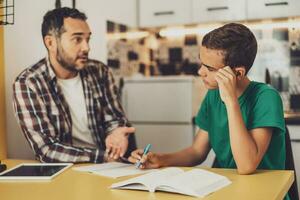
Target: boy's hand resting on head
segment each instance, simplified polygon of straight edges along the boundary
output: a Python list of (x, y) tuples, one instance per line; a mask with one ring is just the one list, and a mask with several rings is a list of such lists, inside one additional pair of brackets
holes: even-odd
[(219, 69), (217, 73), (216, 74), (216, 80), (218, 84), (220, 93), (220, 96), (222, 100), (225, 104), (232, 102), (232, 101), (237, 100), (236, 87), (237, 77), (233, 70), (228, 66), (226, 66), (226, 67)]
[(161, 155), (159, 154), (150, 152), (143, 156), (142, 157), (144, 149), (137, 149), (131, 153), (131, 155), (128, 159), (130, 162), (135, 164), (136, 163), (139, 161), (141, 162), (141, 164), (139, 168), (144, 169), (149, 169), (158, 168), (162, 167)]

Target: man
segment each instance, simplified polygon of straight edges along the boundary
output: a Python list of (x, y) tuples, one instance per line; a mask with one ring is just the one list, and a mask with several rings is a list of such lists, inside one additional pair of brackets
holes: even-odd
[[(136, 130), (131, 127), (123, 112), (111, 72), (103, 63), (88, 58), (91, 31), (87, 23), (85, 14), (80, 12), (76, 9), (66, 8), (60, 8), (46, 12), (42, 25), (42, 34), (44, 43), (48, 51), (48, 56), (32, 66), (26, 69), (17, 77), (13, 86), (13, 96), (15, 113), (24, 134), (34, 152), (37, 159), (43, 162), (93, 162), (98, 163), (123, 157), (128, 147), (128, 136)], [(131, 139), (130, 146), (134, 149), (135, 141)]]
[(133, 152), (129, 160), (134, 163), (141, 159), (142, 164), (142, 168), (155, 168), (169, 166), (193, 166), (199, 164), (205, 160), (211, 148), (214, 150), (219, 167), (224, 168), (237, 168), (238, 174), (251, 174), (257, 169), (285, 169), (285, 127), (282, 102), (278, 92), (273, 88), (265, 84), (252, 81), (247, 77), (247, 73), (250, 69), (254, 61), (257, 50), (257, 43), (254, 35), (248, 28), (240, 24), (231, 23), (216, 29), (204, 36), (200, 50), (200, 58), (202, 63), (198, 72), (202, 79), (205, 85), (209, 90), (196, 117), (196, 123), (199, 129), (192, 146), (178, 152), (166, 154), (153, 153), (151, 152), (142, 157), (143, 150), (137, 150)]

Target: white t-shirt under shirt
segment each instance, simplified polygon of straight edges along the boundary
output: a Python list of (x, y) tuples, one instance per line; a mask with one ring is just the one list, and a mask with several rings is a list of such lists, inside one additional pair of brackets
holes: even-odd
[(87, 111), (86, 106), (82, 83), (79, 73), (75, 78), (68, 79), (57, 79), (59, 85), (66, 101), (69, 106), (69, 110), (71, 115), (72, 121), (72, 135), (73, 145), (76, 146), (95, 148), (97, 147), (94, 137), (88, 127)]

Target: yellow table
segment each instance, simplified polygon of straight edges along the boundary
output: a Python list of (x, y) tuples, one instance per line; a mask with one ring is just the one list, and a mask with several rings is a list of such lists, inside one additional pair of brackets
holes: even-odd
[[(152, 193), (143, 191), (121, 190), (110, 190), (109, 187), (112, 183), (127, 179), (125, 178), (111, 179), (87, 173), (75, 171), (71, 169), (69, 169), (53, 179), (53, 180), (46, 182), (0, 182), (0, 199), (3, 200), (49, 200), (124, 200), (157, 200), (181, 200), (198, 199), (193, 197), (170, 193), (158, 192)], [(283, 198), (294, 180), (294, 176), (293, 171), (282, 171), (278, 170), (272, 171), (266, 170), (262, 170), (252, 175), (238, 175), (236, 170), (228, 169), (208, 169), (208, 170), (228, 177), (232, 182), (232, 184), (204, 198), (206, 200), (261, 200), (278, 200)], [(4, 160), (3, 163), (7, 163), (9, 169), (10, 168), (24, 161), (16, 160)]]

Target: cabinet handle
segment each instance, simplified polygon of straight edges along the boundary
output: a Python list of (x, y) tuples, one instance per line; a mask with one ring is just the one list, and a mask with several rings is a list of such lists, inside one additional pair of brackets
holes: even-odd
[(155, 12), (154, 15), (155, 16), (168, 15), (173, 15), (176, 13), (173, 11), (163, 11), (159, 12)]
[(220, 7), (213, 7), (207, 8), (207, 11), (213, 11), (224, 10), (228, 10), (229, 9), (228, 6), (222, 6)]
[(293, 143), (293, 142), (296, 143), (300, 143), (300, 139), (293, 139), (289, 140)]
[(265, 6), (277, 6), (288, 5), (288, 2), (276, 2), (272, 3), (265, 3)]

